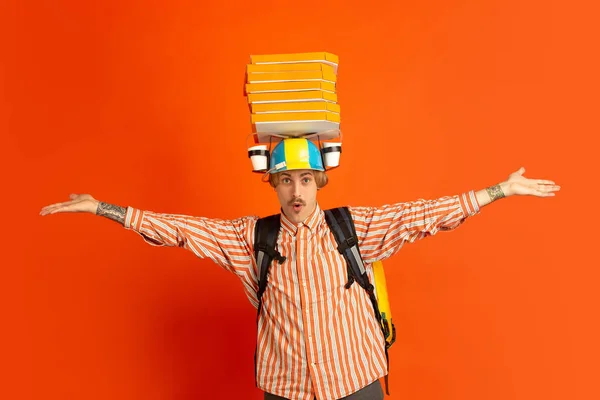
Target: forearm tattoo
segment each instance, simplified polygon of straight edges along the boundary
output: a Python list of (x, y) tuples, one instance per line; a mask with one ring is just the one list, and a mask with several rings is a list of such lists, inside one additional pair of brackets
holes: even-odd
[(487, 192), (490, 198), (491, 202), (505, 197), (505, 195), (502, 190), (499, 184), (485, 189)]
[(119, 206), (109, 204), (102, 202), (100, 202), (97, 209), (97, 215), (106, 217), (110, 219), (120, 223), (120, 224), (124, 225), (125, 216), (126, 212), (126, 208)]

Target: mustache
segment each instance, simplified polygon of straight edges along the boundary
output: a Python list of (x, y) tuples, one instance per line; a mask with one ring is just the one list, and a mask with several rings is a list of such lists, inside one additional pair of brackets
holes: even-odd
[(306, 204), (304, 200), (300, 198), (294, 198), (288, 202), (288, 205), (291, 206), (297, 203), (302, 205), (305, 206), (306, 206)]

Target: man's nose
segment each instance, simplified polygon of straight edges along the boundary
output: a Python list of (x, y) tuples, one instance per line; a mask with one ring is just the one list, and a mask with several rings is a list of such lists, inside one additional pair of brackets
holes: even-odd
[(292, 192), (293, 190), (293, 195), (296, 197), (300, 197), (300, 183), (298, 182), (294, 182)]

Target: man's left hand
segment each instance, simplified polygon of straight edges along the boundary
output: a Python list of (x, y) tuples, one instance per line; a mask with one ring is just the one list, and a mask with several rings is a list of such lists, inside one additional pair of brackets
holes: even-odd
[(519, 170), (509, 175), (508, 181), (502, 183), (501, 186), (504, 192), (505, 196), (518, 195), (530, 195), (540, 197), (548, 197), (555, 196), (555, 192), (560, 191), (560, 186), (556, 185), (554, 181), (538, 179), (530, 179), (523, 176), (525, 172), (525, 168), (521, 167)]

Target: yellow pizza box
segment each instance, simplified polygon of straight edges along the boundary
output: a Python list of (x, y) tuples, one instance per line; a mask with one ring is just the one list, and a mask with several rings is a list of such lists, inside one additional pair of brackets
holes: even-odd
[(320, 63), (307, 62), (303, 63), (275, 64), (247, 64), (247, 73), (262, 73), (285, 72), (319, 71), (328, 72), (335, 75), (335, 69), (330, 64)]
[(285, 82), (261, 83), (245, 84), (246, 93), (260, 93), (275, 92), (294, 91), (317, 90), (321, 90), (336, 93), (335, 84), (330, 82), (322, 81), (299, 81), (295, 82)]
[(291, 102), (304, 101), (322, 101), (337, 102), (337, 94), (321, 90), (312, 90), (308, 91), (279, 92), (259, 93), (252, 93), (248, 94), (248, 103), (252, 104), (255, 103)]
[(341, 114), (327, 111), (321, 112), (293, 112), (271, 113), (250, 114), (252, 123), (256, 123), (288, 121), (322, 121), (340, 122), (340, 115)]
[(251, 64), (280, 64), (289, 63), (312, 62), (320, 62), (333, 66), (336, 74), (339, 61), (339, 57), (334, 54), (326, 52), (309, 52), (307, 53), (270, 54), (266, 55), (251, 55)]
[(251, 114), (251, 122), (254, 124), (264, 122), (297, 121), (322, 121), (340, 122), (340, 115), (341, 114), (327, 111), (321, 112), (292, 112), (270, 113)]
[[(339, 114), (324, 112), (319, 113), (290, 113), (294, 116), (285, 116), (281, 114), (257, 114), (253, 116), (253, 120), (260, 119), (261, 116), (277, 116), (281, 118), (280, 120), (270, 120), (253, 122), (254, 133), (263, 134), (263, 138), (267, 134), (282, 136), (289, 134), (296, 136), (318, 132), (324, 132), (331, 131), (335, 132), (339, 131), (340, 125), (340, 121)], [(298, 114), (307, 114), (299, 117)]]
[(317, 101), (315, 102), (307, 101), (301, 102), (270, 103), (259, 103), (251, 104), (251, 111), (253, 114), (270, 113), (295, 112), (307, 112), (328, 111), (340, 114), (340, 106), (335, 103), (323, 101)]
[(337, 79), (336, 73), (331, 72), (321, 71), (298, 71), (294, 72), (284, 72), (262, 73), (249, 73), (247, 77), (247, 83), (255, 83), (262, 82), (266, 83), (271, 82), (283, 82), (306, 81), (325, 81), (335, 83)]

